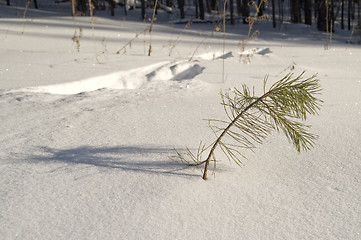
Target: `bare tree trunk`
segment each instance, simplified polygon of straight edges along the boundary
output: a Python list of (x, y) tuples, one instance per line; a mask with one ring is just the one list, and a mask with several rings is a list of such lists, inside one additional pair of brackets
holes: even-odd
[(348, 0), (348, 29), (350, 32), (351, 28), (351, 12), (352, 4), (352, 0)]
[(360, 24), (361, 26), (361, 11), (360, 6), (361, 8), (360, 4), (361, 6), (361, 0), (358, 0), (358, 23), (361, 28)]
[(126, 17), (127, 15), (127, 3), (128, 5), (127, 0), (124, 0), (124, 13)]
[(230, 0), (230, 19), (231, 17), (230, 21), (231, 25), (234, 25), (234, 20), (233, 11), (234, 13), (233, 4), (233, 0)]
[(294, 23), (301, 23), (302, 21), (301, 13), (301, 9), (300, 0), (291, 0), (291, 4), (290, 8), (291, 12), (291, 22)]
[(317, 29), (321, 31), (325, 31), (330, 32), (328, 31), (333, 31), (333, 7), (329, 0), (319, 0), (316, 2), (317, 8)]
[(185, 14), (184, 10), (185, 0), (178, 0), (178, 6), (180, 10), (180, 18), (183, 19), (185, 18)]
[(283, 22), (283, 18), (284, 20), (283, 15), (284, 17), (283, 4), (284, 1), (283, 0), (279, 0), (278, 2), (279, 12), (279, 20), (282, 24)]
[(344, 29), (344, 0), (342, 0), (341, 3), (341, 29)]
[(111, 12), (111, 16), (114, 16), (116, 14), (114, 12), (115, 4), (113, 0), (109, 0), (110, 8)]
[(244, 24), (248, 24), (249, 19), (250, 15), (250, 11), (249, 0), (242, 0), (242, 10), (243, 22)]
[(76, 15), (75, 4), (75, 0), (71, 0), (71, 15), (74, 17)]
[(205, 19), (205, 15), (204, 6), (203, 0), (198, 0), (199, 6), (200, 19), (203, 20)]
[(141, 14), (142, 16), (141, 17), (143, 21), (145, 18), (146, 13), (145, 8), (145, 0), (141, 0)]
[(87, 10), (86, 4), (86, 0), (76, 0), (77, 10), (78, 11), (83, 12), (81, 13), (86, 14)]
[(241, 16), (241, 8), (242, 10), (241, 5), (241, 0), (236, 0), (237, 10), (237, 15), (240, 16)]
[(312, 0), (304, 0), (304, 4), (305, 20), (305, 24), (308, 25), (312, 25)]
[[(212, 11), (210, 10), (212, 10), (211, 7), (210, 0), (206, 0), (206, 5), (207, 11), (210, 15)], [(196, 1), (197, 3), (197, 0)]]
[(275, 0), (272, 0), (272, 14), (273, 28), (276, 28), (276, 24), (275, 11)]
[[(199, 12), (198, 1), (196, 0), (194, 2), (195, 6), (196, 16), (197, 20), (199, 17)], [(207, 2), (208, 4), (208, 1)]]
[(326, 6), (326, 0), (318, 0), (316, 1), (317, 7), (317, 29), (321, 31), (326, 31), (327, 26), (326, 25), (326, 11), (327, 13)]

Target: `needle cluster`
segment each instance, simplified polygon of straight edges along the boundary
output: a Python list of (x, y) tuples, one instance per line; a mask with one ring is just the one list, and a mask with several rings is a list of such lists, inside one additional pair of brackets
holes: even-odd
[[(240, 90), (236, 89), (230, 94), (221, 92), (222, 104), (226, 113), (228, 120), (221, 120), (209, 119), (210, 126), (217, 138), (212, 144), (207, 147), (204, 145), (200, 144), (197, 154), (193, 154), (188, 150), (188, 156), (194, 161), (194, 165), (206, 164), (203, 174), (203, 179), (207, 179), (207, 172), (210, 161), (216, 162), (218, 158), (215, 153), (215, 149), (219, 148), (229, 160), (236, 162), (239, 165), (243, 165), (243, 160), (247, 158), (244, 154), (244, 150), (252, 150), (259, 144), (273, 131), (283, 132), (287, 138), (295, 147), (298, 152), (302, 150), (308, 150), (312, 148), (317, 136), (309, 131), (311, 126), (304, 123), (308, 115), (317, 115), (323, 101), (316, 97), (321, 93), (321, 88), (318, 80), (315, 75), (308, 78), (303, 78), (304, 73), (295, 77), (290, 73), (272, 85), (267, 89), (268, 76), (264, 78), (263, 91), (263, 95), (259, 97), (244, 84)], [(202, 159), (202, 154), (210, 149), (205, 160)]]

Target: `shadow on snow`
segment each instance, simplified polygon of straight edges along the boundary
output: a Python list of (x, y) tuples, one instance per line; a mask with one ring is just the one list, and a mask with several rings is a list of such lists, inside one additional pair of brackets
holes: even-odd
[[(164, 157), (164, 155), (173, 156), (175, 155), (174, 149), (157, 147), (120, 146), (110, 147), (102, 147), (83, 146), (69, 149), (57, 149), (45, 147), (41, 147), (40, 150), (41, 154), (32, 156), (32, 160), (36, 162), (42, 162), (46, 163), (57, 162), (61, 162), (69, 164), (82, 165), (90, 165), (103, 168), (120, 169), (124, 171), (142, 172), (151, 174), (172, 175), (191, 177), (195, 176), (199, 177), (199, 175), (185, 172), (183, 171), (190, 168), (188, 165), (179, 161), (173, 160), (172, 157)], [(163, 156), (158, 160), (157, 156)], [(153, 160), (145, 160), (147, 159), (155, 159)]]

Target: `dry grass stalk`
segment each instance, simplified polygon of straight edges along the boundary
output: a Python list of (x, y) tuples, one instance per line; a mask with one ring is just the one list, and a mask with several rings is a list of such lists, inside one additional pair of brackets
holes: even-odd
[[(221, 30), (221, 29), (218, 25), (214, 25), (216, 26), (214, 27), (212, 33), (208, 36), (204, 37), (203, 39), (197, 46), (193, 52), (191, 56), (188, 61), (192, 61), (193, 58), (196, 52), (198, 51), (199, 47), (201, 47), (210, 37), (214, 36), (214, 32), (220, 32)], [(200, 34), (202, 34), (201, 32)]]
[(24, 12), (23, 18), (25, 19), (27, 11), (28, 11), (29, 4), (31, 3), (31, 0), (27, 0), (26, 6)]
[(76, 29), (75, 31), (74, 29), (74, 34), (72, 38), (73, 43), (76, 45), (76, 48), (79, 53), (80, 51), (80, 40), (82, 37), (83, 32), (82, 28), (79, 28), (79, 34)]
[(149, 29), (150, 39), (148, 52), (148, 56), (151, 56), (152, 48), (151, 41), (152, 43), (152, 34), (154, 21), (156, 20), (155, 15), (157, 7), (158, 1), (159, 0), (155, 0), (155, 6), (154, 4), (153, 14), (151, 20), (150, 26)]
[(122, 48), (119, 49), (116, 53), (116, 54), (120, 54), (120, 52), (124, 51), (122, 52), (126, 53), (126, 49), (129, 45), (129, 48), (131, 48), (132, 44), (133, 41), (137, 39), (140, 35), (145, 35), (149, 28), (149, 26), (147, 27), (143, 30), (144, 31), (140, 33), (136, 33), (136, 35), (125, 44), (124, 44)]
[[(246, 20), (249, 26), (247, 37), (246, 39), (242, 39), (241, 42), (241, 51), (242, 53), (245, 49), (249, 41), (255, 39), (261, 33), (257, 30), (252, 33), (254, 23), (257, 21), (265, 20), (269, 20), (269, 17), (264, 15), (262, 16), (258, 16), (261, 8), (263, 5), (264, 4), (268, 4), (268, 0), (261, 0), (257, 6), (256, 2), (252, 2), (251, 4), (256, 10), (256, 12), (254, 16), (249, 16)], [(243, 62), (248, 63), (249, 63), (250, 59), (251, 56), (247, 55), (247, 57), (246, 61)], [(242, 55), (241, 53), (241, 57), (242, 59)]]
[(184, 33), (185, 31), (189, 29), (189, 28), (192, 23), (191, 21), (188, 21), (184, 28), (182, 30), (178, 35), (175, 41), (170, 41), (170, 42), (169, 46), (170, 44), (169, 56), (171, 56), (172, 52), (176, 46), (179, 42), (181, 38), (181, 37)]

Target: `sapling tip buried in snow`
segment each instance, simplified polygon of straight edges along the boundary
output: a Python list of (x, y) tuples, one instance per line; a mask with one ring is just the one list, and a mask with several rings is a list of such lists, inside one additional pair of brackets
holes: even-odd
[[(222, 104), (228, 119), (228, 121), (209, 119), (209, 124), (217, 139), (208, 146), (200, 143), (197, 153), (193, 154), (187, 147), (187, 152), (184, 156), (178, 153), (182, 160), (189, 158), (193, 161), (192, 165), (205, 165), (202, 179), (206, 180), (209, 165), (211, 161), (216, 165), (219, 153), (216, 154), (215, 150), (220, 149), (226, 157), (241, 166), (243, 164), (242, 160), (246, 158), (243, 152), (246, 150), (254, 150), (256, 143), (262, 143), (263, 139), (269, 135), (274, 130), (284, 133), (287, 138), (295, 147), (298, 152), (311, 149), (317, 136), (309, 131), (311, 126), (304, 123), (308, 115), (317, 115), (323, 101), (316, 97), (321, 94), (321, 89), (319, 81), (315, 75), (308, 78), (303, 78), (304, 72), (297, 76), (291, 73), (276, 82), (267, 89), (268, 76), (264, 77), (263, 88), (263, 94), (260, 96), (255, 96), (254, 89), (252, 92), (244, 83), (241, 90), (234, 89), (231, 94), (221, 92)], [(201, 157), (208, 151), (205, 160)]]

